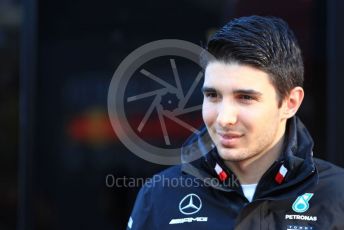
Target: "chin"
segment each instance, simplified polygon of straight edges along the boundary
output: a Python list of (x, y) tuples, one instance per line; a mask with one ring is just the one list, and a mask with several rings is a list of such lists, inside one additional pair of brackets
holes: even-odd
[(232, 156), (226, 157), (227, 156), (223, 157), (221, 155), (221, 158), (225, 161), (236, 162), (240, 162), (244, 160), (245, 160), (245, 158), (237, 157), (230, 157)]
[(228, 161), (233, 161), (235, 162), (244, 160), (246, 158), (245, 155), (238, 150), (230, 149), (226, 149), (220, 148), (222, 149), (218, 149), (219, 154), (222, 159)]

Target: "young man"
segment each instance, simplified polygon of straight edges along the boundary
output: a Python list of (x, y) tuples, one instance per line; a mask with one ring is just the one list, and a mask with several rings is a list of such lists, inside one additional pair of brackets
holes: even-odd
[[(193, 148), (193, 154), (199, 154), (203, 156), (195, 161), (172, 167), (155, 176), (156, 183), (144, 186), (140, 192), (128, 224), (128, 229), (284, 229), (344, 229), (344, 186), (341, 182), (344, 177), (344, 170), (320, 159), (313, 158), (313, 141), (307, 130), (295, 115), (305, 95), (302, 87), (304, 70), (301, 52), (293, 33), (285, 22), (279, 18), (252, 16), (233, 20), (214, 34), (208, 43), (207, 50), (214, 58), (208, 61), (205, 72), (204, 86), (203, 117), (206, 126), (201, 135), (191, 137), (190, 143), (197, 143), (196, 152), (193, 144), (184, 146), (182, 159), (187, 160), (190, 154), (189, 148)], [(178, 178), (178, 186), (172, 186), (171, 181)]]

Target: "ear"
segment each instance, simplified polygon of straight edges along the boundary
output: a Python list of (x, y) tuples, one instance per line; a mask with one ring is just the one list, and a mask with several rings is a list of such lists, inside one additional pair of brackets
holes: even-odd
[(289, 95), (285, 98), (283, 103), (284, 117), (287, 119), (295, 115), (299, 108), (303, 100), (304, 96), (304, 91), (302, 87), (297, 86), (291, 90)]

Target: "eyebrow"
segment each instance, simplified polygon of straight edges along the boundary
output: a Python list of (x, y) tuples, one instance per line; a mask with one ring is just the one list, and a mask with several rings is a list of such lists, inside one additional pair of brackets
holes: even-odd
[(202, 86), (202, 90), (203, 94), (205, 92), (216, 92), (217, 90), (216, 89), (212, 87), (208, 87), (204, 86), (203, 88)]
[[(237, 89), (232, 92), (235, 94), (242, 94), (256, 96), (261, 96), (262, 94), (261, 92), (251, 89)], [(208, 92), (215, 92), (219, 91), (212, 87), (203, 86), (205, 87), (202, 87), (202, 91), (203, 93)]]
[(239, 90), (234, 90), (234, 94), (242, 94), (256, 96), (261, 96), (262, 94), (262, 93), (255, 90), (249, 89), (237, 89)]

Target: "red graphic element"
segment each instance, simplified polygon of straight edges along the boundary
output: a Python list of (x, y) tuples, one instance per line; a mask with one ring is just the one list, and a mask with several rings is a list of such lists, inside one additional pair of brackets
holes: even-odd
[(275, 181), (279, 184), (281, 184), (282, 183), (284, 179), (286, 174), (287, 174), (288, 170), (283, 166), (285, 165), (282, 165), (279, 170), (280, 171), (276, 174), (275, 179)]
[[(73, 141), (91, 144), (100, 144), (118, 142), (119, 140), (111, 125), (109, 118), (105, 110), (99, 109), (91, 109), (81, 114), (75, 115), (67, 124), (67, 132)], [(137, 135), (141, 137), (144, 140), (163, 140), (160, 121), (157, 117), (148, 121), (147, 126), (141, 133), (137, 132)], [(180, 125), (166, 118), (166, 125), (169, 134), (174, 141), (184, 142), (192, 133), (188, 130), (184, 130)], [(202, 119), (201, 116), (195, 116), (195, 114), (189, 114), (183, 116), (181, 119), (185, 122), (195, 127), (199, 127), (202, 123)], [(136, 114), (133, 116), (129, 117), (128, 121), (132, 126), (134, 131), (142, 119), (143, 115), (141, 114)], [(117, 120), (113, 123), (118, 124), (122, 120)]]
[(223, 170), (219, 164), (216, 164), (215, 168), (214, 168), (219, 178), (222, 182), (226, 180), (228, 177), (227, 173)]

